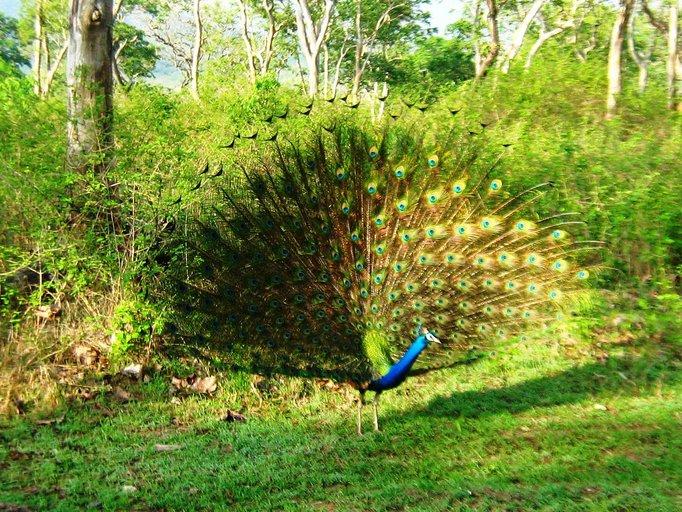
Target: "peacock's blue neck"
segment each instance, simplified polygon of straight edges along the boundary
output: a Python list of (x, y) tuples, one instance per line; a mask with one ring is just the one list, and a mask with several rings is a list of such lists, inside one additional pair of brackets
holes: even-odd
[(422, 352), (428, 345), (425, 335), (420, 335), (410, 346), (400, 360), (390, 367), (389, 371), (381, 377), (370, 382), (367, 389), (373, 391), (379, 392), (397, 387), (406, 379), (411, 368)]

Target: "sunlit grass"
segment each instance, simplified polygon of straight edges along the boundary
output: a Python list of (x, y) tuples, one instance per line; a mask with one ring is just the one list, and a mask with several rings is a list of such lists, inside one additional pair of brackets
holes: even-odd
[[(584, 342), (561, 329), (458, 367), (411, 379), (406, 386), (383, 396), (380, 433), (372, 433), (369, 412), (365, 418), (366, 435), (355, 436), (353, 393), (345, 387), (334, 392), (299, 379), (267, 378), (254, 389), (247, 374), (226, 375), (215, 399), (187, 398), (180, 403), (171, 403), (166, 377), (158, 376), (147, 383), (130, 387), (135, 400), (123, 405), (104, 397), (66, 409), (63, 422), (40, 426), (28, 419), (15, 420), (3, 426), (0, 454), (0, 503), (22, 504), (37, 510), (349, 510), (616, 510), (679, 511), (682, 479), (679, 362), (673, 344), (649, 341), (643, 331), (633, 340), (626, 329), (613, 329), (602, 335), (604, 342)], [(247, 423), (227, 423), (221, 419), (228, 409), (244, 411)], [(156, 452), (154, 444), (181, 444), (178, 451)]]

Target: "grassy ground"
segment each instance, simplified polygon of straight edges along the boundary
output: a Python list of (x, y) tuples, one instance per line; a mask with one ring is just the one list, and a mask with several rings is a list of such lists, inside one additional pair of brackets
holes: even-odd
[[(123, 404), (106, 395), (54, 412), (64, 420), (43, 426), (28, 417), (4, 422), (0, 435), (0, 510), (316, 510), (331, 511), (548, 510), (674, 511), (682, 509), (682, 452), (679, 348), (666, 335), (639, 327), (637, 321), (621, 320), (620, 326), (592, 332), (588, 343), (565, 331), (510, 347), (469, 364), (411, 379), (405, 387), (383, 396), (380, 433), (371, 432), (370, 411), (365, 416), (366, 435), (359, 437), (354, 434), (354, 410), (349, 389), (334, 390), (296, 379), (267, 379), (254, 386), (252, 377), (243, 373), (223, 377), (216, 398), (191, 397), (172, 403), (168, 390), (168, 377), (156, 376), (148, 383), (131, 385), (132, 400)], [(242, 411), (249, 419), (243, 423), (229, 423), (221, 419), (228, 409)], [(156, 443), (182, 445), (177, 451), (156, 452)]]

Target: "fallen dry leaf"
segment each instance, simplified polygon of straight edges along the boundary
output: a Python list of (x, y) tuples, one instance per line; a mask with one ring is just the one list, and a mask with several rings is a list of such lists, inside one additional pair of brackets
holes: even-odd
[(131, 398), (131, 394), (120, 387), (116, 387), (114, 391), (114, 396), (115, 398), (123, 403), (129, 402)]
[(37, 420), (36, 423), (38, 425), (50, 425), (56, 423), (60, 423), (64, 420), (65, 416), (66, 415), (63, 415), (57, 418)]
[(200, 393), (209, 394), (214, 392), (217, 388), (217, 380), (215, 376), (208, 376), (210, 377), (201, 378), (197, 379), (191, 386), (193, 390)]
[(186, 378), (172, 377), (171, 382), (174, 389), (178, 391), (190, 391), (203, 394), (210, 394), (216, 391), (217, 387), (217, 378), (213, 376), (198, 378), (193, 374)]
[(155, 451), (160, 452), (166, 452), (179, 450), (183, 448), (183, 446), (182, 445), (174, 444), (156, 444), (154, 448), (155, 448)]
[(604, 411), (608, 410), (607, 409), (607, 407), (605, 405), (601, 404), (594, 404), (594, 409)]
[(121, 374), (131, 379), (138, 380), (142, 377), (143, 371), (142, 365), (138, 363), (132, 364), (125, 367), (121, 372)]
[(138, 490), (136, 486), (130, 485), (126, 485), (122, 486), (122, 491), (127, 494), (135, 493)]
[(85, 345), (75, 345), (71, 350), (73, 356), (77, 363), (77, 364), (85, 366), (91, 366), (97, 362), (99, 358), (99, 352), (93, 348)]
[(172, 377), (171, 382), (172, 386), (177, 389), (179, 390), (188, 387), (187, 380), (176, 377)]

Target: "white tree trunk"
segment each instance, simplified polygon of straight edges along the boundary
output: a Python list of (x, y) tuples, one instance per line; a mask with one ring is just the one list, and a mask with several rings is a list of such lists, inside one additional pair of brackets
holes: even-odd
[(42, 0), (36, 0), (35, 8), (34, 25), (33, 56), (32, 63), (34, 79), (34, 93), (38, 96), (43, 96), (42, 85), (42, 48), (43, 34), (42, 11)]
[(612, 31), (609, 52), (607, 73), (608, 83), (606, 109), (605, 119), (612, 119), (615, 115), (617, 104), (617, 98), (622, 90), (622, 51), (627, 27), (632, 11), (634, 0), (622, 0), (621, 6), (615, 20)]
[(54, 78), (56, 72), (67, 51), (68, 47), (68, 38), (62, 46), (57, 54), (56, 58), (54, 60), (47, 71), (47, 73), (43, 80), (42, 89), (42, 96), (45, 97), (49, 94)]
[(542, 32), (532, 46), (528, 53), (524, 67), (526, 69), (530, 69), (533, 59), (545, 42), (559, 34), (566, 29), (563, 27), (557, 27), (549, 31)]
[(506, 52), (506, 56), (501, 69), (504, 74), (508, 73), (512, 61), (517, 55), (523, 43), (523, 41), (531, 23), (547, 0), (534, 0), (520, 24), (514, 32), (512, 38), (510, 45)]
[(488, 53), (484, 56), (479, 54), (481, 49), (477, 48), (475, 79), (477, 80), (483, 77), (491, 66), (499, 53), (500, 48), (500, 44), (498, 22), (498, 9), (496, 0), (486, 0), (487, 10), (486, 18), (490, 39)]
[(71, 8), (69, 22), (69, 39), (67, 57), (67, 98), (68, 120), (67, 128), (69, 165), (74, 169), (83, 172), (88, 169), (93, 169), (97, 173), (104, 173), (108, 166), (108, 152), (111, 147), (113, 114), (112, 97), (113, 84), (112, 75), (112, 29), (113, 23), (112, 0), (71, 0)]
[(295, 0), (296, 4), (295, 12), (299, 44), (308, 68), (308, 94), (312, 96), (316, 95), (318, 91), (319, 75), (319, 53), (322, 45), (326, 37), (336, 0), (324, 0), (324, 10), (318, 24), (315, 23), (310, 12), (307, 0)]
[(194, 40), (192, 50), (192, 56), (190, 72), (190, 90), (192, 95), (195, 99), (199, 99), (199, 89), (198, 85), (199, 79), (199, 65), (201, 57), (201, 53), (203, 38), (203, 25), (201, 15), (201, 0), (194, 0), (193, 14), (194, 18)]
[(677, 40), (678, 34), (678, 22), (679, 6), (677, 0), (674, 0), (670, 7), (670, 14), (668, 28), (668, 58), (666, 67), (667, 71), (668, 101), (668, 108), (673, 109), (677, 109), (676, 98), (677, 94), (676, 87), (677, 78), (678, 54)]
[(649, 45), (648, 52), (640, 54), (635, 45), (635, 39), (634, 35), (635, 31), (635, 15), (632, 14), (628, 25), (627, 42), (628, 50), (633, 61), (637, 64), (639, 72), (638, 79), (638, 89), (639, 93), (643, 93), (646, 88), (648, 80), (648, 70), (649, 62), (653, 49), (653, 43)]
[(252, 84), (256, 84), (256, 74), (254, 50), (252, 41), (249, 32), (249, 21), (246, 3), (244, 0), (238, 0), (240, 7), (240, 13), (242, 37), (244, 44), (247, 60), (247, 67), (249, 75), (249, 78)]

